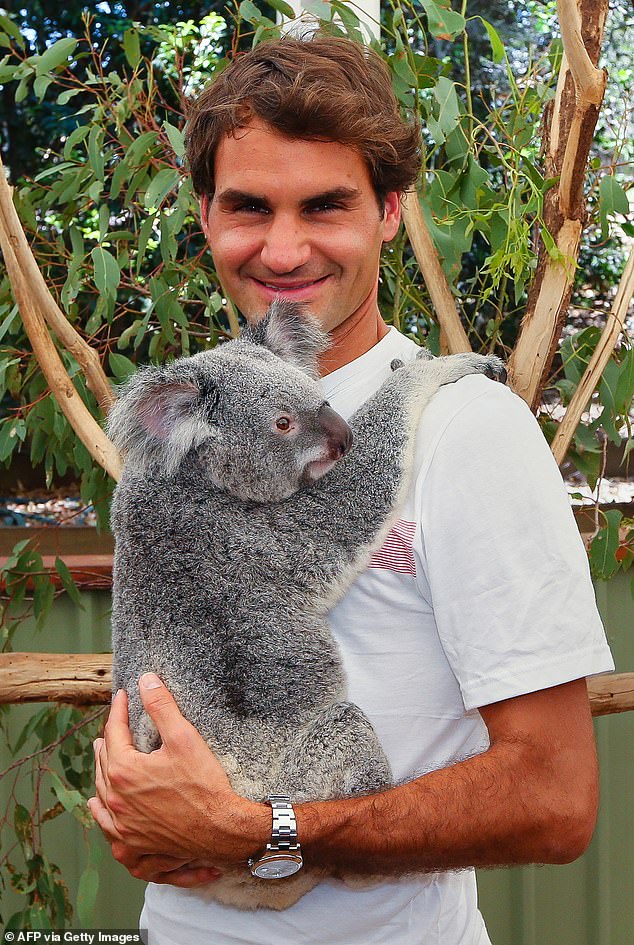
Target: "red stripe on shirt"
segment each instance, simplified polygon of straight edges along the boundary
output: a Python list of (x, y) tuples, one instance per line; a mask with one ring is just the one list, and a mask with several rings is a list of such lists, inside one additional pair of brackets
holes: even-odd
[(382, 547), (372, 555), (368, 567), (373, 568), (385, 569), (416, 576), (416, 568), (413, 550), (413, 540), (416, 528), (416, 523), (403, 520), (399, 520), (390, 531)]

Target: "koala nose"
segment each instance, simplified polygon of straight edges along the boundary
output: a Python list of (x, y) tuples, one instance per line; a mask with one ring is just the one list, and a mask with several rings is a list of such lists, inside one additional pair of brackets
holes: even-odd
[(324, 403), (319, 409), (317, 417), (321, 429), (327, 437), (328, 446), (333, 459), (339, 459), (348, 453), (351, 447), (353, 438), (351, 429), (341, 416), (334, 411), (328, 404)]

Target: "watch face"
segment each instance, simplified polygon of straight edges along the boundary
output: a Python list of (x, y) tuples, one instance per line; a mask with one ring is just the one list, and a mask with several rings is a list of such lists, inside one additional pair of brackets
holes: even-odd
[(300, 870), (303, 864), (301, 858), (292, 858), (280, 855), (261, 860), (252, 870), (253, 874), (259, 878), (266, 879), (279, 879), (291, 876)]

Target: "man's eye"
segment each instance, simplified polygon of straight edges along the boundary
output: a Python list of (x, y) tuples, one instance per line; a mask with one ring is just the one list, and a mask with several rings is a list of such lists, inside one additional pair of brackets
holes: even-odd
[(260, 204), (252, 203), (245, 203), (237, 205), (232, 208), (234, 212), (242, 213), (263, 214), (268, 213), (268, 208)]
[(343, 208), (338, 204), (325, 202), (325, 203), (316, 204), (307, 208), (309, 213), (330, 213)]

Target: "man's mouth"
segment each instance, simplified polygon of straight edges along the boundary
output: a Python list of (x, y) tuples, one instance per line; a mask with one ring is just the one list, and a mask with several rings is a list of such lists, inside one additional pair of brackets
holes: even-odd
[(254, 281), (265, 289), (275, 294), (291, 294), (305, 292), (323, 284), (328, 277), (327, 275), (316, 279), (290, 283), (284, 282), (272, 282), (252, 277)]

